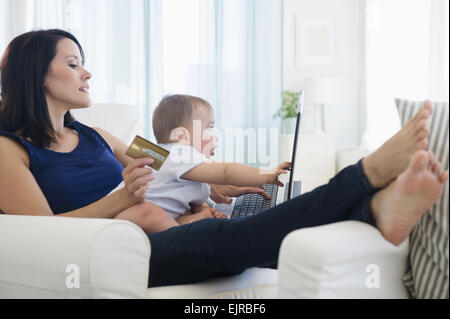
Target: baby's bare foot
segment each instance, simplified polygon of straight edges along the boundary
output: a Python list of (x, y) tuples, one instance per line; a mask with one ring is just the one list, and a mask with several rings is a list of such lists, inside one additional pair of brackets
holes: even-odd
[(373, 187), (378, 188), (384, 187), (394, 180), (407, 167), (412, 155), (419, 150), (423, 150), (427, 147), (429, 131), (427, 127), (427, 121), (432, 112), (432, 108), (430, 102), (426, 101), (423, 106), (414, 117), (407, 122), (400, 131), (386, 142), (377, 150), (362, 161), (363, 167), (365, 173)]
[(439, 164), (430, 152), (422, 151), (417, 151), (413, 156), (406, 170), (393, 182), (386, 188), (380, 191), (373, 196), (370, 207), (377, 227), (387, 240), (395, 245), (399, 245), (408, 237), (414, 226), (419, 219), (438, 199), (442, 195), (443, 185), (448, 179), (448, 171), (437, 174)]
[(215, 208), (205, 208), (198, 212), (189, 214), (185, 214), (180, 216), (176, 218), (176, 221), (181, 225), (192, 223), (201, 220), (205, 219), (214, 218), (214, 215), (216, 211)]

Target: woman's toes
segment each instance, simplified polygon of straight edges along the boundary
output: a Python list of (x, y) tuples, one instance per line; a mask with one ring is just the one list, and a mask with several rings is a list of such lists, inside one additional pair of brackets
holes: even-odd
[(427, 128), (427, 123), (428, 119), (421, 119), (420, 122), (419, 120), (415, 126), (415, 132), (416, 134), (421, 132)]
[(429, 112), (430, 115), (432, 112), (432, 106), (431, 102), (427, 100), (427, 101), (424, 102), (423, 108)]
[(427, 100), (418, 112), (417, 115), (417, 120), (424, 119), (424, 118), (427, 119), (432, 113), (432, 106), (430, 102), (428, 101)]
[(419, 116), (419, 120), (423, 120), (423, 119), (427, 120), (430, 117), (431, 113), (428, 109), (423, 108), (420, 113)]
[(440, 163), (436, 163), (433, 167), (432, 170), (433, 174), (438, 174), (438, 172), (439, 172), (441, 168), (441, 164)]
[(429, 160), (428, 169), (434, 174), (436, 174), (440, 169), (441, 165), (438, 161), (436, 157), (433, 152), (429, 151), (428, 152)]
[(417, 151), (413, 156), (410, 162), (409, 166), (409, 170), (410, 170), (412, 174), (417, 174), (425, 170), (427, 167), (430, 160), (428, 152), (424, 151)]
[(426, 138), (424, 138), (420, 140), (416, 143), (416, 149), (419, 150), (424, 150), (428, 145), (428, 139)]
[(426, 102), (418, 112), (417, 114), (417, 118), (418, 120), (422, 119), (427, 118), (432, 114), (432, 108), (430, 103), (428, 102)]
[(425, 103), (423, 107), (406, 123), (409, 124), (417, 126), (417, 123), (425, 121), (426, 124), (426, 122), (432, 113), (432, 109), (431, 104), (427, 103)]
[(441, 175), (440, 175), (438, 179), (440, 182), (441, 183), (443, 184), (447, 182), (449, 175), (448, 171), (443, 172)]
[(422, 139), (428, 137), (430, 133), (430, 130), (426, 127), (425, 127), (421, 129), (417, 132), (417, 137), (418, 139)]
[(427, 169), (431, 171), (432, 169), (436, 163), (437, 162), (435, 158), (433, 153), (431, 151), (427, 151), (427, 154), (429, 159)]
[(430, 133), (430, 129), (428, 127), (428, 122), (426, 119), (425, 121), (421, 121), (418, 127), (419, 127), (416, 133), (419, 138), (427, 137)]

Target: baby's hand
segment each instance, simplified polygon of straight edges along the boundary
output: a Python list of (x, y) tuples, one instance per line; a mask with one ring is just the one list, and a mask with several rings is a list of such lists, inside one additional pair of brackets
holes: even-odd
[(291, 168), (291, 162), (285, 162), (281, 164), (276, 168), (275, 168), (271, 174), (268, 174), (268, 178), (267, 182), (268, 184), (272, 184), (283, 187), (284, 185), (283, 183), (279, 181), (278, 177), (282, 174), (286, 174)]

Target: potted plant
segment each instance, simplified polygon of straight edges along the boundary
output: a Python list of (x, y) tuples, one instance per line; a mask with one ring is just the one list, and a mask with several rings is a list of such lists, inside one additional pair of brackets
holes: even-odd
[(298, 98), (299, 93), (291, 91), (282, 91), (282, 105), (278, 111), (274, 114), (274, 118), (280, 117), (282, 121), (281, 124), (281, 134), (293, 134), (295, 131), (296, 118), (297, 114)]

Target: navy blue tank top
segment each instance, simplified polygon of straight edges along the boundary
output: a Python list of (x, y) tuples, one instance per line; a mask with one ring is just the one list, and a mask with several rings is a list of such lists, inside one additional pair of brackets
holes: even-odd
[(23, 145), (29, 154), (30, 162), (30, 169), (47, 200), (54, 214), (59, 214), (80, 208), (99, 200), (113, 190), (122, 180), (122, 174), (123, 167), (113, 154), (112, 150), (103, 138), (93, 129), (75, 121), (67, 127), (77, 131), (79, 138), (79, 143), (73, 151), (68, 153), (62, 153), (49, 150), (39, 147), (25, 139), (9, 132), (0, 131), (0, 135), (11, 137)]

